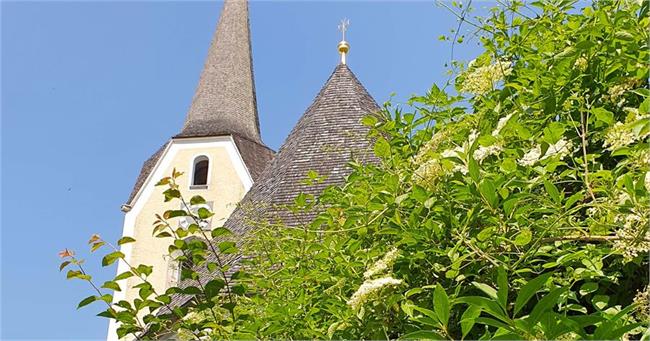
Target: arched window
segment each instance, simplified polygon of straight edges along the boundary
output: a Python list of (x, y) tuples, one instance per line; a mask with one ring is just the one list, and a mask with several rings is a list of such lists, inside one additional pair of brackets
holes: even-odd
[(193, 175), (192, 186), (206, 186), (208, 179), (209, 161), (206, 156), (199, 156), (194, 160)]

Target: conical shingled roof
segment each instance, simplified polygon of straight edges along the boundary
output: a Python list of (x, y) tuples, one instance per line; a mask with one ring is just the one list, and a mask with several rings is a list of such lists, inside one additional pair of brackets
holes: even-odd
[[(264, 220), (273, 224), (280, 223), (292, 226), (312, 220), (316, 213), (298, 216), (285, 209), (286, 205), (291, 205), (298, 194), (303, 193), (318, 195), (328, 186), (343, 184), (346, 177), (351, 171), (347, 165), (352, 159), (364, 162), (379, 162), (370, 150), (371, 143), (367, 137), (369, 129), (360, 122), (363, 117), (381, 110), (378, 105), (346, 65), (339, 64), (311, 105), (297, 123), (272, 161), (265, 169), (224, 225), (240, 237), (255, 228), (248, 222)], [(324, 182), (308, 186), (302, 182), (311, 169), (326, 177)], [(226, 255), (221, 260), (231, 264), (228, 274), (237, 270), (240, 255)], [(185, 305), (188, 301), (190, 296), (180, 295), (173, 295), (172, 306)], [(211, 279), (212, 274), (206, 273), (206, 269), (197, 268), (203, 282)], [(186, 280), (180, 286), (197, 285), (193, 280)], [(215, 258), (212, 254), (207, 258)]]
[[(350, 170), (347, 163), (355, 159), (363, 161), (374, 158), (369, 148), (370, 143), (367, 138), (368, 128), (360, 122), (363, 117), (379, 110), (378, 105), (346, 65), (339, 64), (312, 104), (300, 119), (287, 138), (273, 160), (260, 177), (225, 224), (229, 229), (238, 234), (244, 234), (250, 227), (245, 223), (246, 218), (267, 220), (271, 223), (281, 223), (289, 225), (297, 225), (296, 217), (283, 209), (283, 206), (292, 204), (299, 193), (320, 194), (325, 187), (343, 183)], [(326, 178), (322, 183), (309, 185), (303, 183), (311, 169)], [(302, 222), (310, 217), (301, 217)], [(251, 212), (251, 205), (255, 213)]]
[(178, 137), (214, 136), (236, 134), (253, 141), (261, 142), (253, 73), (248, 8), (248, 0), (225, 0), (217, 28), (212, 40), (204, 67), (183, 128)]

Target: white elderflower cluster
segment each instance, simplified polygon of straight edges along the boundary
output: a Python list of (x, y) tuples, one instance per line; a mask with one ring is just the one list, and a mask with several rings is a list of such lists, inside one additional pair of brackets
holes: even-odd
[(650, 192), (650, 171), (647, 171), (644, 178), (644, 185), (647, 191)]
[(637, 159), (636, 157), (636, 162), (639, 166), (643, 167), (646, 166), (650, 166), (650, 149), (646, 149), (642, 151), (641, 151)]
[(562, 158), (572, 153), (573, 147), (573, 142), (562, 137), (558, 142), (549, 146), (545, 154), (542, 156), (541, 148), (541, 144), (538, 144), (526, 153), (522, 158), (517, 161), (520, 165), (525, 166), (531, 166), (540, 161), (554, 156), (558, 156)]
[[(463, 159), (461, 154), (465, 149), (464, 147), (458, 146), (456, 147), (451, 149), (447, 149), (442, 152), (441, 155), (442, 158), (449, 158), (456, 157), (462, 160)], [(465, 175), (466, 174), (468, 173), (468, 169), (466, 165), (464, 163), (460, 164), (454, 161), (454, 163), (453, 167), (451, 171), (454, 172), (459, 172)]]
[(650, 287), (646, 286), (642, 291), (638, 291), (633, 300), (633, 304), (637, 305), (635, 312), (639, 320), (646, 321), (650, 320)]
[(613, 247), (621, 252), (626, 260), (630, 260), (636, 257), (640, 254), (650, 252), (650, 242), (646, 241), (650, 238), (650, 230), (647, 225), (649, 223), (647, 215), (632, 212), (632, 213), (617, 216), (614, 220), (618, 223), (623, 223), (623, 227), (616, 231), (616, 236), (620, 239), (615, 241)]
[(400, 279), (396, 279), (390, 276), (386, 276), (379, 278), (365, 281), (352, 296), (347, 302), (350, 307), (355, 310), (359, 308), (363, 304), (380, 292), (383, 289), (388, 287), (399, 286), (404, 282)]
[(368, 279), (378, 274), (383, 273), (387, 270), (391, 268), (400, 253), (397, 249), (393, 249), (388, 252), (378, 261), (371, 266), (364, 274), (364, 278)]
[(423, 163), (415, 170), (413, 175), (416, 183), (423, 187), (431, 189), (434, 185), (439, 177), (441, 177), (444, 173), (442, 166), (437, 159), (432, 159)]
[(482, 163), (482, 161), (491, 155), (497, 155), (503, 151), (503, 148), (501, 144), (497, 143), (489, 146), (482, 146), (478, 148), (474, 151), (473, 157), (478, 163)]
[(608, 97), (611, 101), (615, 101), (622, 96), (629, 90), (634, 88), (637, 84), (638, 82), (637, 80), (632, 78), (633, 79), (628, 79), (621, 83), (613, 86), (608, 89)]
[(512, 73), (512, 67), (510, 62), (504, 61), (499, 61), (490, 65), (478, 67), (471, 69), (471, 62), (469, 71), (465, 73), (465, 77), (460, 91), (480, 95), (485, 93), (493, 89), (495, 84)]
[(581, 57), (577, 58), (574, 64), (574, 65), (578, 70), (583, 71), (587, 69), (588, 63), (587, 59), (583, 56), (579, 56)]
[(631, 144), (635, 142), (637, 138), (636, 134), (626, 125), (618, 121), (614, 126), (610, 128), (604, 138), (604, 142), (603, 146), (608, 150), (612, 151)]
[(419, 164), (423, 163), (429, 157), (431, 153), (436, 151), (441, 143), (447, 138), (449, 134), (449, 130), (442, 130), (437, 132), (436, 132), (428, 142), (420, 148), (415, 158), (415, 162)]
[(497, 136), (499, 135), (501, 131), (505, 126), (513, 115), (513, 113), (511, 113), (499, 119), (497, 126), (493, 132), (492, 131), (492, 135), (496, 137)]

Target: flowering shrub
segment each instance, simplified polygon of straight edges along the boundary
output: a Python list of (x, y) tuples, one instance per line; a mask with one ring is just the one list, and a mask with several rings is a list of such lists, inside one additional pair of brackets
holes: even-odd
[[(110, 306), (111, 298), (98, 293), (91, 300), (106, 301), (110, 308), (102, 316), (117, 318), (135, 335), (145, 330), (137, 324), (143, 305), (150, 311), (144, 320), (159, 330), (178, 332), (184, 337), (335, 339), (433, 338), (440, 339), (613, 339), (648, 336), (648, 274), (650, 243), (650, 104), (648, 84), (648, 2), (607, 0), (576, 8), (571, 1), (521, 3), (514, 0), (485, 18), (468, 19), (466, 7), (453, 10), (463, 24), (474, 27), (485, 51), (465, 68), (457, 62), (456, 93), (434, 85), (426, 95), (412, 98), (409, 109), (386, 106), (381, 113), (363, 119), (371, 127), (375, 153), (382, 164), (350, 164), (353, 170), (344, 186), (328, 188), (320, 197), (299, 195), (294, 212), (318, 210), (321, 214), (297, 228), (259, 222), (242, 247), (246, 274), (238, 274), (236, 295), (226, 289), (235, 286), (223, 272), (224, 264), (207, 264), (206, 255), (212, 252), (208, 239), (228, 234), (224, 229), (202, 238), (194, 248), (180, 242), (178, 248), (199, 267), (215, 272), (212, 287), (172, 288), (170, 293), (146, 296), (135, 308), (125, 302), (121, 312)], [(161, 315), (171, 292), (192, 296), (192, 305)], [(168, 227), (167, 219), (191, 213), (174, 211), (161, 217), (160, 224)], [(196, 279), (196, 270), (189, 270), (185, 278)], [(221, 252), (233, 246), (220, 241)], [(88, 280), (82, 270), (72, 276)], [(171, 186), (173, 198), (181, 197)], [(209, 216), (206, 209), (198, 218)]]

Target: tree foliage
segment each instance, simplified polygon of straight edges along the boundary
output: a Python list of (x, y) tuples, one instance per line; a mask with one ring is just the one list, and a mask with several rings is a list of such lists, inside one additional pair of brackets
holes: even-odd
[[(254, 221), (256, 228), (240, 246), (224, 239), (225, 229), (213, 230), (220, 243), (209, 243), (200, 228), (172, 229), (167, 221), (178, 215), (191, 215), (198, 221), (207, 218), (184, 210), (164, 213), (155, 232), (175, 239), (170, 251), (192, 260), (196, 267), (183, 272), (186, 278), (197, 280), (197, 268), (214, 272), (213, 281), (159, 294), (143, 283), (139, 302), (111, 304), (111, 298), (99, 293), (84, 300), (79, 306), (103, 299), (110, 306), (102, 315), (122, 321), (122, 334), (143, 332), (136, 316), (143, 316), (151, 332), (181, 330), (184, 337), (335, 339), (431, 338), (438, 339), (613, 339), (632, 336), (648, 338), (648, 253), (650, 249), (650, 149), (650, 103), (648, 85), (648, 2), (598, 1), (579, 9), (570, 1), (536, 2), (525, 4), (514, 0), (494, 9), (487, 18), (469, 19), (467, 8), (452, 9), (462, 24), (472, 26), (485, 51), (467, 66), (454, 62), (454, 90), (433, 86), (425, 95), (412, 98), (407, 109), (386, 104), (380, 114), (366, 117), (363, 123), (371, 127), (375, 153), (382, 161), (378, 164), (351, 163), (352, 172), (342, 187), (330, 187), (320, 196), (299, 195), (293, 208), (296, 212), (317, 210), (321, 214), (297, 228)], [(228, 265), (213, 258), (243, 251), (245, 273), (238, 272), (235, 279), (227, 275)], [(191, 305), (165, 311), (170, 295), (176, 293), (192, 296)], [(174, 183), (175, 175), (160, 182), (169, 187), (167, 200), (182, 199)], [(126, 277), (144, 275), (152, 270), (133, 266)], [(115, 250), (104, 258), (107, 264), (124, 256)], [(68, 275), (90, 281), (82, 270)], [(115, 290), (115, 282), (106, 283), (104, 287)], [(200, 234), (188, 243), (188, 234)], [(454, 44), (465, 38), (455, 34)]]

